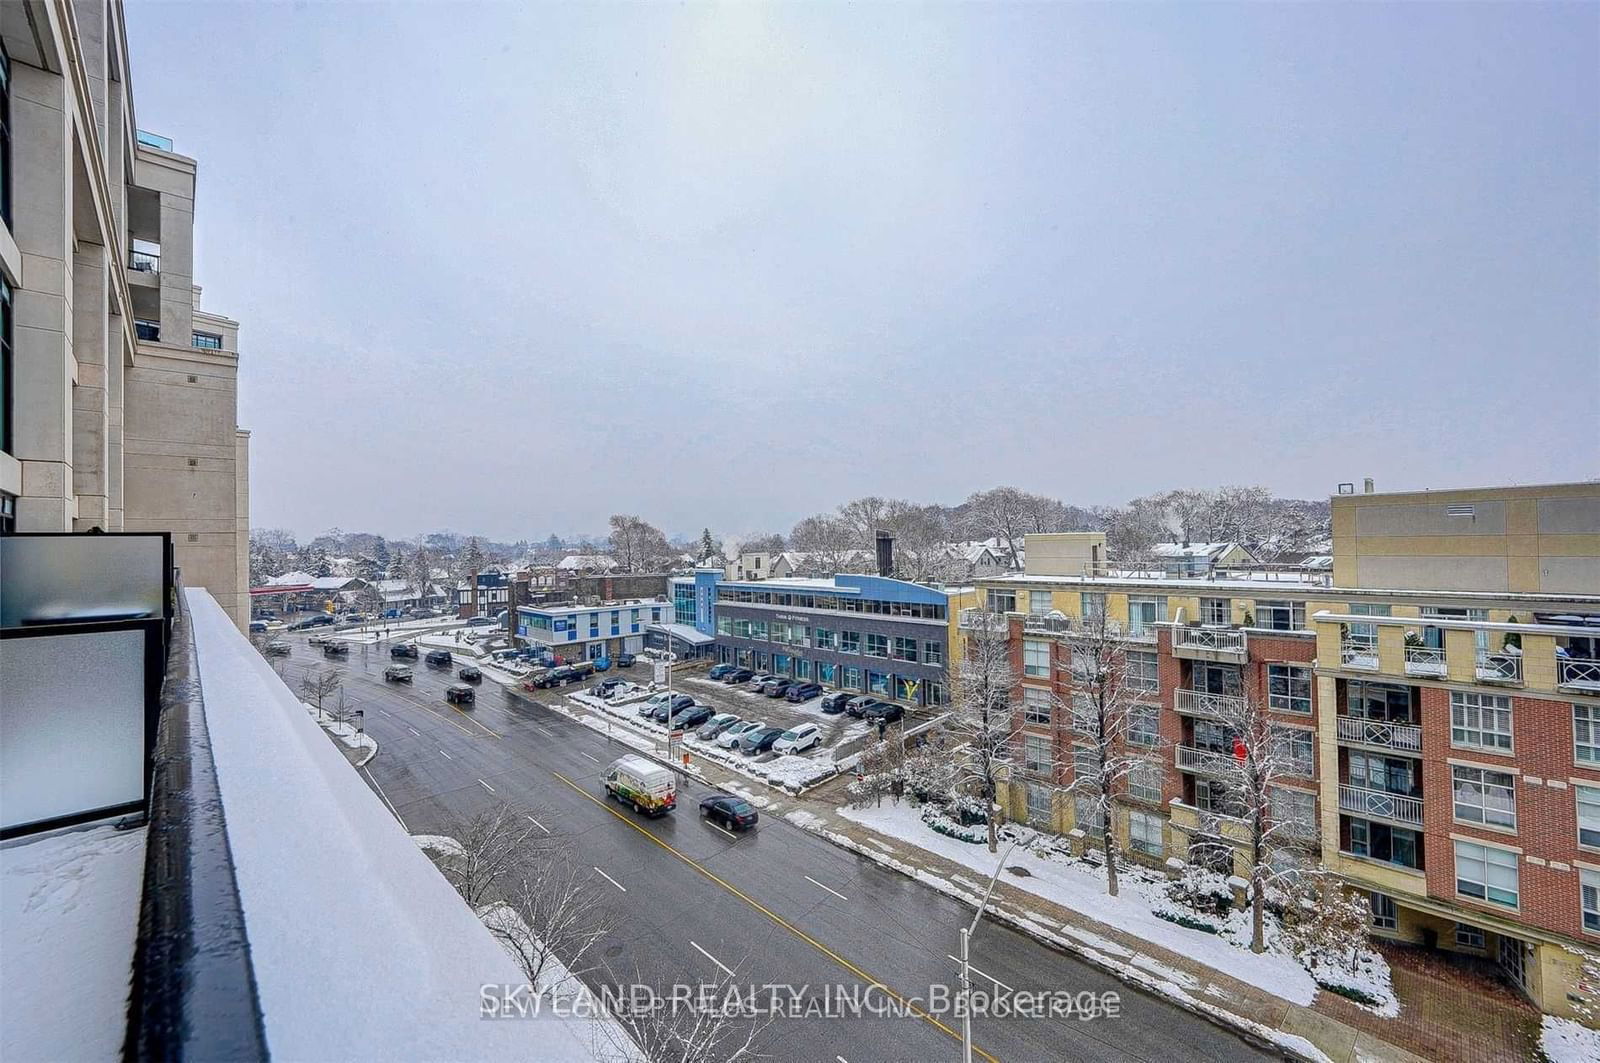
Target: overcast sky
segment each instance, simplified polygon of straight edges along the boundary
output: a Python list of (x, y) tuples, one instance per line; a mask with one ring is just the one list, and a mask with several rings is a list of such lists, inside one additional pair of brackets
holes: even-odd
[(136, 117), (199, 160), (197, 279), (207, 308), (242, 320), (239, 421), (253, 431), (252, 522), (310, 534), (332, 526), (402, 535), (443, 528), (514, 538), (602, 530), (609, 512), (638, 512), (670, 531), (786, 529), (798, 518), (867, 492), (951, 503), (1001, 481), (1086, 504), (1172, 487), (1261, 482), (1282, 495), (1314, 497), (1369, 475), (1384, 489), (1595, 478), (1600, 463), (1600, 5), (711, 6), (129, 3)]

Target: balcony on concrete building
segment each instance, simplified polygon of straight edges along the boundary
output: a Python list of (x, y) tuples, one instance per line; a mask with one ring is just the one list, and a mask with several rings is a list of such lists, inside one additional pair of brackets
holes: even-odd
[(1573, 657), (1558, 652), (1557, 661), (1557, 683), (1561, 688), (1588, 693), (1600, 693), (1600, 659)]
[(1004, 635), (1009, 630), (1008, 615), (976, 607), (961, 609), (958, 619), (958, 627), (964, 631), (980, 632), (984, 631)]
[(1421, 827), (1423, 820), (1422, 798), (1344, 784), (1338, 786), (1339, 806), (1341, 811), (1368, 818), (1406, 826)]
[(1172, 629), (1172, 656), (1194, 660), (1217, 661), (1243, 664), (1247, 655), (1247, 635), (1242, 629), (1230, 627), (1202, 626), (1192, 626), (1173, 624)]

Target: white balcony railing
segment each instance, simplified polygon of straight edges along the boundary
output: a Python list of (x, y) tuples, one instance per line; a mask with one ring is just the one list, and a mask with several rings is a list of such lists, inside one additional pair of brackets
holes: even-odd
[(1407, 675), (1437, 676), (1441, 677), (1447, 674), (1447, 666), (1445, 652), (1442, 648), (1411, 646), (1406, 646), (1405, 651), (1405, 670)]
[(1032, 635), (1066, 636), (1073, 635), (1083, 636), (1104, 635), (1111, 638), (1122, 637), (1123, 631), (1122, 626), (1117, 620), (1068, 616), (1055, 612), (1046, 614), (1036, 613), (1024, 614), (1022, 621), (1025, 633)]
[(1376, 644), (1369, 641), (1345, 641), (1340, 648), (1340, 665), (1345, 668), (1375, 671), (1380, 667)]
[(1340, 741), (1381, 747), (1406, 752), (1420, 753), (1422, 749), (1422, 732), (1419, 725), (1381, 721), (1341, 715), (1337, 717), (1337, 736)]
[(963, 630), (983, 630), (1002, 633), (1008, 629), (1007, 615), (975, 607), (961, 609), (957, 625)]
[(1218, 718), (1241, 718), (1246, 703), (1242, 697), (1217, 694), (1182, 688), (1174, 690), (1174, 709), (1184, 715)]
[(1246, 637), (1243, 631), (1236, 628), (1173, 626), (1173, 648), (1243, 653), (1246, 647)]
[(1600, 659), (1575, 658), (1557, 656), (1558, 685), (1589, 690), (1600, 690)]
[(1226, 754), (1184, 745), (1175, 746), (1175, 764), (1179, 770), (1211, 775), (1226, 775), (1234, 770), (1232, 758)]
[(1522, 684), (1522, 659), (1520, 653), (1502, 652), (1495, 652), (1479, 649), (1475, 668), (1478, 679), (1492, 682)]
[(1341, 811), (1353, 813), (1366, 817), (1375, 817), (1409, 825), (1420, 825), (1422, 821), (1422, 802), (1420, 798), (1346, 785), (1339, 785), (1339, 806)]

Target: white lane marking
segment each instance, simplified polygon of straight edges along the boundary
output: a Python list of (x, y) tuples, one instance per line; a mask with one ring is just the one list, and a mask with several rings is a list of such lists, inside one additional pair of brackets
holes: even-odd
[(385, 716), (390, 716), (391, 714), (381, 708), (377, 708), (376, 711)]
[(836, 1055), (837, 1063), (849, 1063), (843, 1056)]
[(531, 815), (525, 814), (526, 818), (541, 830), (547, 834), (550, 833), (549, 829)]
[(491, 793), (495, 793), (496, 792), (493, 787), (488, 784), (480, 778), (481, 779), (476, 780), (487, 790)]
[(806, 880), (832, 894), (843, 901), (848, 901), (847, 897), (835, 890), (829, 887), (806, 874)]
[(447, 759), (454, 759), (450, 755), (441, 749), (437, 751)]
[(606, 873), (597, 867), (593, 867), (595, 871), (622, 892), (627, 892), (626, 888)]
[(366, 767), (360, 769), (366, 776), (385, 804), (403, 828), (409, 833), (409, 829), (400, 815), (388, 798), (386, 794)]
[(734, 977), (734, 971), (729, 968), (724, 964), (691, 939), (690, 943), (695, 949), (712, 962), (730, 977)]
[(715, 829), (729, 837), (731, 839), (737, 841), (737, 836), (724, 828), (708, 821), (707, 820), (707, 825)]
[[(975, 966), (969, 964), (970, 970), (974, 973), (988, 979), (997, 986), (1011, 992), (1012, 988), (993, 976), (988, 974)], [(954, 961), (959, 969), (961, 962), (959, 958), (947, 953), (947, 957)]]
[(595, 762), (599, 764), (599, 759), (588, 753), (584, 751), (579, 751), (582, 755)]
[(553, 732), (543, 727), (536, 725), (531, 725), (536, 730), (548, 737), (555, 737)]
[(415, 736), (420, 736), (420, 732), (413, 728), (407, 725), (407, 729)]

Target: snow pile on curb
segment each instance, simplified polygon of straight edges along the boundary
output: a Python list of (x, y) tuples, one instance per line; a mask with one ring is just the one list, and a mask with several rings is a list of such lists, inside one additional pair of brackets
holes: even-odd
[(1587, 1027), (1573, 1020), (1546, 1015), (1542, 1019), (1540, 1049), (1551, 1063), (1591, 1063), (1600, 1058), (1600, 1031)]
[(341, 723), (323, 717), (312, 703), (301, 701), (302, 705), (311, 716), (318, 717), (318, 722), (323, 730), (336, 738), (349, 748), (367, 750), (366, 755), (356, 763), (356, 767), (366, 766), (378, 752), (378, 742), (370, 735), (358, 731), (348, 723)]
[(466, 855), (463, 846), (454, 838), (449, 836), (417, 834), (411, 836), (414, 842), (426, 852), (436, 852), (448, 857), (462, 858)]

